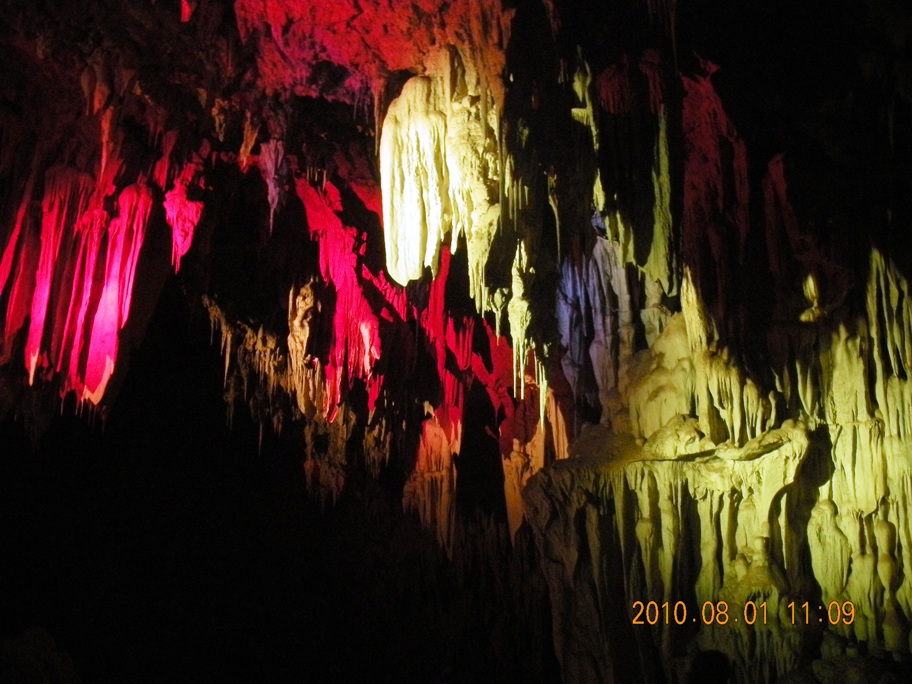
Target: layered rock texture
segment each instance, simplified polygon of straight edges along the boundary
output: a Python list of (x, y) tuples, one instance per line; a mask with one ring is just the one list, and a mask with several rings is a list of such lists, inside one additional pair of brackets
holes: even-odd
[(730, 9), (727, 5), (629, 0), (619, 3), (263, 0), (111, 3), (97, 0), (75, 9), (3, 3), (0, 115), (0, 320), (1, 406), (29, 417), (30, 396), (53, 396), (63, 409), (88, 407), (104, 416), (165, 277), (178, 277), (194, 306), (204, 307), (223, 358), (227, 417), (249, 409), (265, 438), (287, 429), (304, 436), (303, 476), (312, 494), (331, 507), (357, 473), (401, 472), (402, 507), (416, 516), (451, 556), (473, 546), (459, 541), (464, 522), (480, 514), (513, 539), (533, 535), (552, 601), (554, 647), (565, 681), (699, 681), (702, 658), (713, 652), (734, 681), (769, 681), (823, 659), (859, 656), (905, 661), (912, 646), (912, 304), (909, 291), (912, 208), (912, 15), (898, 2)]

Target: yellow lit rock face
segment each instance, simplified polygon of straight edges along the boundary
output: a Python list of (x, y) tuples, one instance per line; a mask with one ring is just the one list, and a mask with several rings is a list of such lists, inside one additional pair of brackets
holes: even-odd
[(455, 250), (460, 234), (465, 236), (468, 251), (470, 288), (480, 310), (484, 309), (486, 301), (483, 272), (490, 248), (500, 222), (499, 188), (502, 171), (498, 140), (498, 115), (491, 95), (455, 52), (444, 51), (429, 75), (410, 79), (390, 106), (383, 124), (380, 146), (380, 160), (387, 269), (394, 280), (402, 284), (420, 278), (426, 266), (436, 275), (440, 246), (448, 235)]
[[(808, 453), (809, 444), (804, 427), (793, 422), (773, 432), (767, 444), (751, 443), (742, 448), (715, 449), (697, 430), (694, 422), (676, 418), (669, 433), (656, 435), (665, 444), (642, 447), (632, 437), (612, 434), (601, 426), (587, 429), (575, 443), (572, 460), (561, 462), (532, 479), (525, 492), (526, 512), (539, 535), (545, 572), (555, 605), (557, 650), (571, 681), (599, 681), (612, 657), (605, 645), (591, 644), (584, 660), (569, 651), (579, 646), (579, 626), (591, 618), (606, 631), (614, 621), (631, 622), (627, 612), (635, 600), (673, 603), (692, 595), (690, 606), (724, 600), (738, 612), (746, 601), (767, 602), (768, 625), (728, 625), (704, 629), (700, 646), (724, 651), (746, 672), (769, 666), (763, 658), (752, 662), (752, 651), (743, 645), (753, 638), (769, 658), (781, 660), (784, 670), (793, 665), (798, 653), (799, 630), (780, 618), (788, 601), (786, 567), (799, 561), (788, 538), (791, 532), (775, 513)], [(653, 633), (667, 656), (679, 647), (684, 633), (676, 624), (660, 624)], [(611, 581), (624, 584), (628, 607), (610, 608), (604, 588)], [(623, 577), (612, 580), (603, 574), (611, 554), (621, 552)], [(602, 530), (605, 524), (613, 525), (616, 544)], [(696, 557), (682, 561), (696, 547)]]
[(659, 282), (665, 293), (672, 295), (677, 292), (678, 265), (672, 237), (673, 223), (671, 208), (671, 186), (667, 126), (667, 115), (663, 107), (658, 116), (658, 130), (652, 176), (655, 197), (653, 210), (654, 218), (652, 243), (649, 255), (643, 270), (647, 279)]
[(694, 363), (689, 351), (683, 316), (679, 314), (673, 317), (663, 333), (650, 350), (638, 354), (634, 362), (633, 379), (629, 387), (629, 399), (630, 422), (633, 434), (638, 437), (650, 437), (680, 415), (692, 415), (695, 376)]
[(599, 147), (599, 135), (596, 114), (592, 94), (592, 74), (589, 66), (580, 53), (578, 67), (573, 79), (572, 86), (579, 106), (573, 108), (570, 113), (576, 121), (589, 128), (591, 133), (593, 148), (597, 151)]
[[(617, 411), (583, 432), (572, 447), (572, 457), (532, 477), (524, 493), (525, 511), (538, 539), (554, 605), (558, 653), (570, 681), (596, 681), (614, 656), (577, 629), (579, 624), (630, 625), (634, 601), (686, 601), (689, 610), (724, 601), (732, 612), (730, 622), (701, 625), (695, 642), (701, 649), (723, 651), (746, 681), (770, 681), (795, 667), (805, 638), (824, 631), (823, 655), (843, 655), (854, 641), (899, 656), (910, 651), (909, 619), (912, 614), (912, 578), (902, 569), (912, 567), (912, 525), (904, 513), (912, 503), (912, 380), (912, 303), (906, 278), (875, 249), (871, 254), (865, 317), (837, 321), (820, 305), (816, 280), (810, 274), (801, 281), (809, 308), (789, 332), (790, 364), (775, 370), (777, 390), (766, 392), (745, 370), (732, 352), (720, 344), (715, 326), (687, 272), (681, 284), (681, 312), (666, 318), (644, 309), (643, 320), (654, 320), (649, 347), (630, 358), (626, 383), (618, 382), (612, 400), (628, 412), (629, 422)], [(633, 633), (660, 648), (669, 664), (684, 646), (682, 633), (663, 620), (653, 629)], [(619, 607), (606, 600), (604, 569), (618, 551), (626, 606)], [(621, 375), (608, 345), (601, 341), (591, 360), (609, 379)], [(602, 290), (622, 310), (623, 289), (604, 275), (618, 271), (617, 257), (604, 262)], [(743, 609), (748, 602), (766, 605), (766, 624), (745, 625)], [(829, 625), (831, 604), (854, 611), (854, 619)], [(594, 330), (594, 339), (619, 337), (618, 321)], [(593, 314), (610, 318), (614, 311), (596, 309)]]

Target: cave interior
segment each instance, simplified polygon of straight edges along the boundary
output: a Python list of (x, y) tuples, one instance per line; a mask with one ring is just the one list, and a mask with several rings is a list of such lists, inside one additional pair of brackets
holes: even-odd
[(89, 0), (79, 3), (0, 1), (0, 680), (12, 681), (835, 682), (899, 682), (912, 676), (912, 9), (905, 0), (448, 0)]

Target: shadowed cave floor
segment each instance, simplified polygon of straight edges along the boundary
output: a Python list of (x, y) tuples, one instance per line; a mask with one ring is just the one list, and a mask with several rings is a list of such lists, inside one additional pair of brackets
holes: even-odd
[[(392, 474), (378, 483), (357, 472), (338, 505), (323, 514), (304, 489), (301, 442), (293, 425), (280, 438), (267, 433), (261, 455), (257, 455), (257, 428), (239, 405), (233, 431), (226, 430), (218, 349), (208, 346), (208, 320), (189, 315), (175, 277), (170, 279), (104, 429), (72, 414), (72, 405), (53, 421), (35, 451), (20, 421), (7, 417), (0, 425), (0, 641), (21, 637), (28, 628), (41, 627), (55, 640), (58, 652), (69, 656), (81, 681), (550, 681), (558, 677), (550, 643), (549, 613), (538, 570), (525, 573), (542, 603), (527, 615), (494, 587), (511, 572), (503, 558), (490, 568), (463, 567), (464, 582), (431, 538), (400, 510), (401, 481)], [(537, 653), (523, 653), (521, 645), (538, 642)]]

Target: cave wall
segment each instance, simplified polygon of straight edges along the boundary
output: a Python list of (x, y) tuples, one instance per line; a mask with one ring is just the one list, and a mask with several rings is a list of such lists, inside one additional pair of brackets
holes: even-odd
[[(300, 433), (306, 487), (327, 507), (338, 501), (356, 473), (402, 472), (401, 502), (451, 556), (466, 552), (464, 522), (481, 513), (516, 535), (533, 531), (551, 596), (555, 649), (566, 681), (684, 680), (698, 652), (721, 651), (738, 681), (769, 680), (819, 658), (865, 653), (905, 657), (910, 647), (909, 425), (912, 312), (909, 301), (910, 142), (909, 13), (900, 3), (732, 6), (711, 2), (335, 2), (166, 2), (3, 5), (0, 126), (0, 312), (0, 406), (41, 432), (49, 408), (107, 413), (166, 278), (178, 278), (189, 298), (205, 309), (222, 360), (227, 422), (247, 411), (264, 434)], [(633, 625), (635, 602), (685, 603), (692, 616), (707, 603), (766, 603), (766, 625)], [(854, 614), (831, 625), (824, 611), (833, 604)]]

